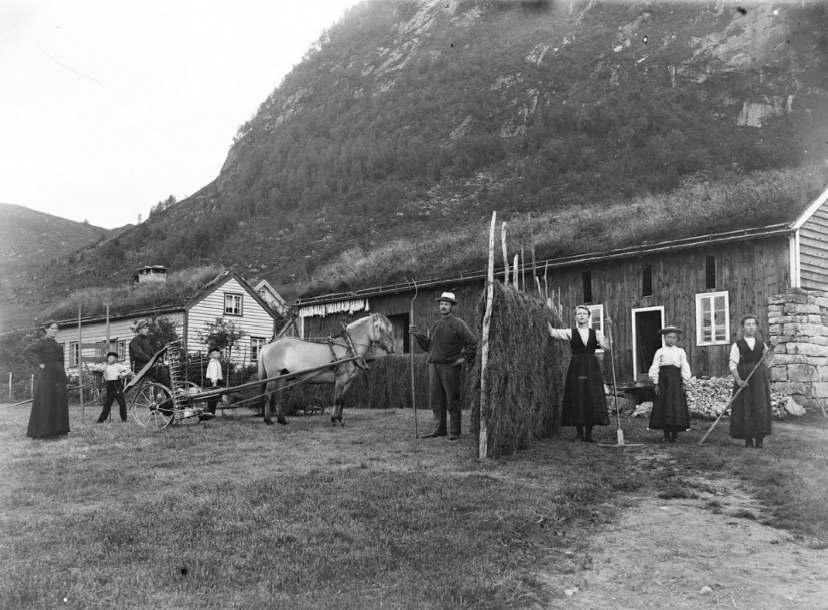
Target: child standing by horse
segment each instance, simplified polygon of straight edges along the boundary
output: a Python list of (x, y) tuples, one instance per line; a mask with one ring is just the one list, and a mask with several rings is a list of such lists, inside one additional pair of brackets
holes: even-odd
[(664, 339), (664, 346), (657, 350), (648, 374), (654, 384), (656, 397), (651, 414), (648, 429), (663, 431), (663, 442), (677, 443), (679, 432), (688, 430), (690, 426), (689, 411), (686, 398), (686, 383), (691, 379), (691, 372), (685, 351), (676, 346), (679, 336), (683, 331), (673, 326), (667, 326), (658, 332)]

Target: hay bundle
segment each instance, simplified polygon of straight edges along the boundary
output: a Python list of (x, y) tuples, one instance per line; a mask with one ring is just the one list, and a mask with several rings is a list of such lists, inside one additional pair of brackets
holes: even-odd
[[(487, 368), (487, 410), (488, 446), (491, 457), (506, 455), (526, 446), (534, 439), (547, 437), (559, 431), (564, 376), (570, 357), (569, 347), (565, 342), (550, 341), (547, 330), (547, 322), (556, 328), (562, 325), (559, 317), (537, 299), (518, 292), (511, 287), (495, 282), (489, 340), (489, 354)], [(479, 434), (480, 376), (480, 357), (474, 368), (473, 407), (472, 422), (474, 434)], [(481, 322), (485, 309), (485, 297), (479, 309)]]

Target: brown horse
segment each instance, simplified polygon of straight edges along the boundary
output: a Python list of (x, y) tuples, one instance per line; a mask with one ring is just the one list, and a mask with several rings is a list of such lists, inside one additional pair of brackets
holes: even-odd
[[(367, 353), (375, 344), (386, 352), (393, 353), (395, 344), (392, 323), (382, 314), (374, 313), (359, 319), (348, 325), (340, 336), (329, 342), (319, 343), (291, 337), (280, 338), (266, 345), (260, 352), (258, 373), (261, 380), (276, 376), (300, 373), (296, 377), (274, 380), (262, 385), (264, 397), (264, 422), (271, 425), (271, 407), (274, 402), (277, 421), (282, 424), (288, 423), (283, 414), (280, 392), (288, 379), (315, 384), (334, 383), (334, 409), (330, 420), (343, 426), (342, 415), (344, 397), (350, 385), (357, 375)], [(361, 359), (338, 364), (337, 361), (355, 356)], [(310, 371), (330, 364), (328, 368), (301, 374), (302, 371)]]

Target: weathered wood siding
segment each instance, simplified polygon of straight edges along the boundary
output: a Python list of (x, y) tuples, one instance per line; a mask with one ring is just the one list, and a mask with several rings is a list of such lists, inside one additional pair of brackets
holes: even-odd
[[(614, 320), (613, 336), (618, 382), (633, 382), (632, 309), (664, 306), (665, 323), (676, 325), (685, 331), (678, 345), (685, 349), (694, 375), (720, 376), (728, 374), (729, 343), (738, 336), (740, 316), (749, 312), (759, 316), (761, 333), (767, 338), (767, 298), (785, 290), (790, 284), (787, 238), (783, 237), (672, 253), (645, 256), (575, 269), (557, 271), (548, 273), (549, 290), (560, 288), (565, 321), (567, 314), (574, 325), (572, 309), (583, 300), (582, 273), (591, 270), (594, 304), (604, 304), (604, 314)], [(696, 325), (696, 295), (727, 290), (729, 298), (730, 341), (721, 345), (697, 346)], [(706, 256), (714, 256), (716, 263), (716, 287), (706, 290)], [(650, 264), (652, 275), (652, 296), (642, 296), (642, 268)]]
[[(262, 338), (269, 342), (274, 333), (274, 318), (233, 278), (226, 282), (190, 308), (188, 312), (186, 327), (182, 333), (185, 338), (186, 349), (190, 352), (206, 351), (208, 346), (199, 338), (199, 333), (206, 334), (208, 323), (215, 323), (216, 319), (222, 317), (232, 322), (246, 333), (240, 344), (233, 349), (232, 359), (235, 364), (251, 364), (250, 354), (251, 338)], [(242, 316), (224, 315), (225, 293), (229, 293), (242, 295)]]
[[(369, 298), (370, 311), (363, 311), (352, 314), (343, 313), (324, 316), (304, 317), (304, 337), (309, 338), (326, 338), (341, 331), (341, 322), (346, 324), (374, 312), (383, 314), (390, 318), (394, 326), (397, 351), (403, 353), (400, 347), (408, 344), (407, 336), (411, 301), (415, 294), (411, 293), (403, 293), (373, 296)], [(482, 280), (473, 283), (459, 284), (445, 288), (420, 290), (414, 303), (414, 322), (418, 327), (418, 332), (426, 332), (431, 325), (440, 315), (436, 299), (444, 292), (454, 292), (458, 302), (454, 314), (467, 322), (475, 334), (479, 333), (477, 326), (477, 305), (482, 292)], [(415, 353), (421, 353), (420, 348), (415, 346)]]
[[(119, 319), (110, 321), (110, 330), (109, 334), (111, 342), (122, 341), (126, 343), (125, 357), (122, 363), (131, 367), (128, 350), (129, 343), (135, 335), (132, 330), (137, 319)], [(78, 341), (78, 329), (76, 324), (65, 324), (59, 331), (55, 341), (64, 345), (64, 351), (65, 367), (69, 370), (74, 371), (76, 367), (70, 365), (71, 359), (69, 344)], [(98, 343), (106, 340), (106, 321), (83, 323), (82, 334), (83, 344)], [(183, 329), (184, 317), (184, 311), (170, 314), (166, 314), (162, 316), (176, 323), (179, 329)], [(81, 357), (95, 357), (95, 350), (90, 347), (81, 351)]]
[(800, 278), (801, 288), (808, 290), (828, 290), (828, 210), (824, 203), (800, 229)]
[[(619, 383), (633, 383), (632, 309), (664, 306), (665, 323), (680, 326), (685, 332), (678, 345), (686, 351), (694, 375), (717, 376), (727, 375), (730, 344), (738, 337), (740, 316), (749, 312), (759, 316), (762, 335), (768, 337), (767, 309), (768, 297), (785, 291), (790, 284), (790, 274), (788, 238), (783, 236), (665, 253), (653, 254), (613, 261), (549, 270), (546, 278), (549, 292), (560, 290), (564, 319), (574, 327), (573, 307), (583, 302), (583, 272), (590, 271), (592, 279), (592, 304), (604, 305), (604, 317), (612, 317), (616, 373)], [(435, 300), (444, 290), (456, 292), (459, 302), (456, 314), (470, 324), (475, 333), (479, 333), (477, 308), (484, 282), (478, 280), (463, 282), (446, 288), (421, 290), (415, 302), (415, 322), (423, 332), (439, 315)], [(696, 294), (728, 292), (730, 335), (726, 343), (706, 346), (696, 346)], [(324, 337), (340, 332), (339, 321), (348, 322), (366, 313), (305, 318), (305, 336)], [(370, 297), (370, 309), (390, 316), (407, 313), (413, 293)], [(709, 255), (715, 257), (716, 273), (716, 288), (706, 289), (706, 259)], [(652, 296), (642, 296), (642, 271), (645, 265), (651, 266)], [(535, 291), (527, 271), (527, 292)], [(540, 285), (544, 288), (543, 269), (540, 270)]]

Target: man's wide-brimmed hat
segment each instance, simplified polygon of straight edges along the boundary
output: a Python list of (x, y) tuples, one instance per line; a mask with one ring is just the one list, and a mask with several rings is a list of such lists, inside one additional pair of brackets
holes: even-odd
[(450, 292), (443, 292), (441, 296), (435, 299), (437, 301), (446, 301), (456, 305), (457, 301), (454, 293)]
[(675, 326), (666, 326), (658, 331), (658, 335), (665, 335), (669, 333), (683, 334), (683, 330)]

